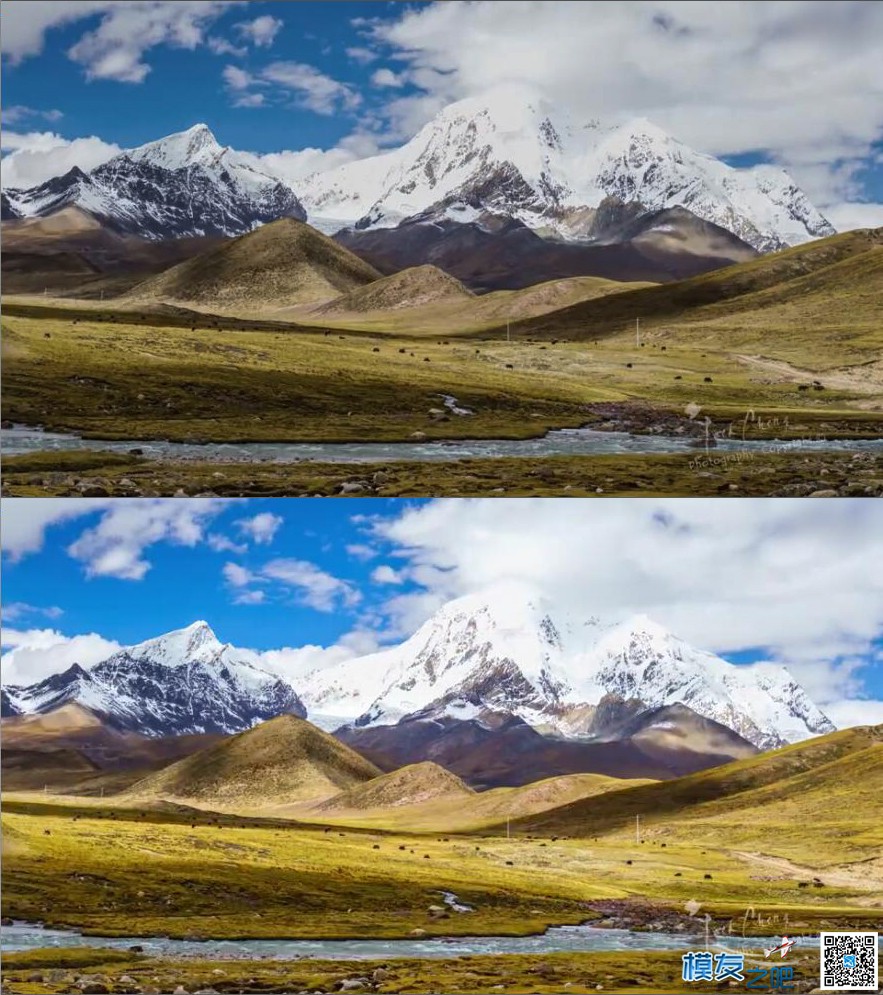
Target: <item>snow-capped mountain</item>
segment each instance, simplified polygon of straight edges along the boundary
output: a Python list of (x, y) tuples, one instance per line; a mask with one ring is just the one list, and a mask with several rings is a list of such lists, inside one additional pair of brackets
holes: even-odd
[(9, 707), (20, 713), (48, 712), (69, 702), (77, 702), (118, 728), (153, 736), (208, 732), (233, 733), (248, 729), (259, 722), (288, 712), (304, 718), (306, 712), (299, 698), (284, 680), (253, 665), (246, 652), (220, 642), (206, 622), (199, 622), (119, 651), (87, 671), (77, 664), (30, 687), (5, 687)]
[(205, 124), (197, 124), (190, 129), (121, 153), (87, 174), (75, 167), (67, 173), (28, 190), (4, 190), (4, 217), (46, 216), (73, 204), (98, 218), (117, 231), (153, 239), (206, 235), (236, 236), (247, 232), (260, 225), (286, 216), (304, 220), (307, 214), (289, 185), (259, 168), (255, 157), (221, 146)]
[(515, 218), (531, 228), (567, 239), (597, 239), (609, 234), (611, 215), (628, 222), (640, 213), (680, 207), (735, 234), (759, 251), (769, 251), (835, 233), (831, 226), (784, 170), (766, 164), (740, 170), (692, 149), (643, 118), (608, 127), (596, 121), (575, 121), (522, 86), (509, 85), (448, 105), (411, 140), (398, 149), (315, 174), (300, 183), (297, 191), (311, 218), (315, 216), (328, 230), (333, 222), (365, 228), (397, 226), (404, 218), (474, 222), (487, 215)]
[(394, 724), (404, 717), (476, 719), (484, 712), (509, 713), (539, 729), (570, 737), (601, 736), (614, 719), (626, 719), (638, 710), (682, 703), (700, 715), (725, 725), (763, 750), (835, 729), (784, 667), (768, 664), (735, 666), (710, 653), (695, 649), (642, 615), (607, 625), (594, 618), (579, 620), (564, 618), (524, 588), (505, 584), (482, 594), (466, 596), (447, 604), (399, 646), (307, 675), (298, 689), (311, 714), (345, 716), (359, 727)]

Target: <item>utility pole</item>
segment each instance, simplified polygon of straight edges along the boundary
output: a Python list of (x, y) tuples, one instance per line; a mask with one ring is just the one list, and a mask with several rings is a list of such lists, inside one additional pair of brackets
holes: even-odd
[(636, 317), (636, 347), (640, 347), (640, 319)]
[(636, 843), (640, 844), (640, 816), (636, 814)]
[(511, 321), (507, 320), (507, 343), (511, 342), (510, 329), (510, 322)]
[(511, 838), (510, 827), (510, 816), (507, 816), (507, 840)]

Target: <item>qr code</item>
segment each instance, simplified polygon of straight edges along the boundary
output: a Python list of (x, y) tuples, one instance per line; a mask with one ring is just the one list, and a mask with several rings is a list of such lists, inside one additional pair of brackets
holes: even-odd
[(878, 932), (821, 932), (820, 937), (820, 973), (822, 990), (858, 991), (878, 991)]

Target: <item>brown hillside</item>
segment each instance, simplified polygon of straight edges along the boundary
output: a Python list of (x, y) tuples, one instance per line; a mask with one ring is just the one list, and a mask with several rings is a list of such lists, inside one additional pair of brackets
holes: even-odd
[(357, 753), (307, 721), (288, 715), (283, 715), (229, 738), (165, 768), (133, 785), (127, 795), (133, 799), (178, 801), (193, 805), (244, 811), (325, 798), (379, 776), (380, 770)]
[(137, 286), (125, 296), (131, 302), (178, 302), (197, 307), (222, 311), (262, 311), (327, 301), (380, 278), (380, 274), (368, 264), (311, 226), (293, 219), (286, 218), (263, 226), (175, 266)]
[(666, 322), (695, 323), (740, 317), (740, 321), (762, 321), (763, 326), (805, 325), (813, 321), (829, 325), (838, 319), (838, 305), (848, 310), (851, 325), (883, 320), (883, 228), (848, 232), (767, 255), (686, 280), (587, 301), (519, 323), (516, 330), (530, 334), (568, 334), (581, 339), (633, 328), (636, 317), (658, 326)]
[(360, 811), (381, 808), (386, 809), (442, 801), (450, 804), (458, 802), (469, 803), (475, 792), (458, 777), (436, 763), (426, 761), (410, 765), (380, 776), (334, 796), (317, 806), (316, 810), (324, 812)]
[(851, 728), (673, 780), (610, 793), (590, 801), (577, 801), (519, 821), (518, 829), (529, 832), (553, 832), (581, 836), (593, 835), (634, 826), (635, 816), (670, 824), (673, 820), (739, 816), (743, 821), (752, 819), (752, 812), (792, 810), (795, 822), (824, 820), (847, 805), (870, 816), (878, 813), (883, 795), (883, 726)]
[(428, 264), (402, 270), (352, 291), (314, 309), (313, 314), (331, 316), (372, 312), (406, 310), (455, 302), (471, 300), (474, 296), (459, 280), (433, 265)]

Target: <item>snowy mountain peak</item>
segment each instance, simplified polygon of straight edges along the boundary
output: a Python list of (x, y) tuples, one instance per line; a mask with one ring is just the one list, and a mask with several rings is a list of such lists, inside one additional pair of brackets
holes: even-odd
[(143, 145), (121, 154), (134, 162), (147, 162), (165, 169), (173, 170), (190, 167), (196, 164), (207, 164), (221, 156), (226, 150), (220, 145), (207, 125), (199, 123), (186, 130)]
[(27, 688), (8, 688), (9, 700), (18, 712), (46, 712), (69, 702), (77, 702), (118, 728), (153, 735), (172, 735), (201, 732), (235, 733), (247, 729), (261, 721), (288, 713), (303, 717), (307, 712), (289, 683), (257, 666), (254, 655), (221, 642), (206, 622), (200, 620), (183, 628), (121, 649), (86, 672), (77, 665)]
[(154, 637), (131, 647), (126, 652), (135, 659), (148, 658), (164, 666), (173, 667), (197, 661), (206, 662), (217, 657), (225, 648), (206, 621), (197, 621), (184, 628), (167, 633), (158, 637)]
[(648, 212), (680, 207), (729, 231), (758, 250), (768, 251), (835, 232), (788, 175), (776, 168), (737, 169), (686, 145), (643, 117), (607, 126), (593, 120), (576, 120), (559, 107), (551, 105), (530, 88), (511, 83), (446, 106), (401, 148), (306, 177), (298, 191), (310, 214), (365, 229), (394, 227), (405, 218), (460, 220), (448, 211), (453, 204), (468, 205), (471, 222), (483, 213), (516, 219), (529, 227), (574, 240), (589, 241), (602, 237), (603, 227), (594, 228), (598, 208), (614, 204)]
[(785, 669), (774, 665), (736, 666), (712, 654), (694, 648), (643, 614), (603, 624), (593, 617), (575, 618), (549, 606), (523, 585), (504, 585), (447, 603), (401, 645), (307, 675), (300, 690), (310, 712), (345, 717), (357, 725), (389, 725), (417, 712), (429, 718), (477, 716), (484, 712), (508, 713), (540, 729), (552, 729), (565, 736), (592, 736), (595, 711), (615, 701), (631, 707), (653, 708), (681, 703), (706, 718), (722, 723), (762, 749), (832, 731), (832, 725)]

